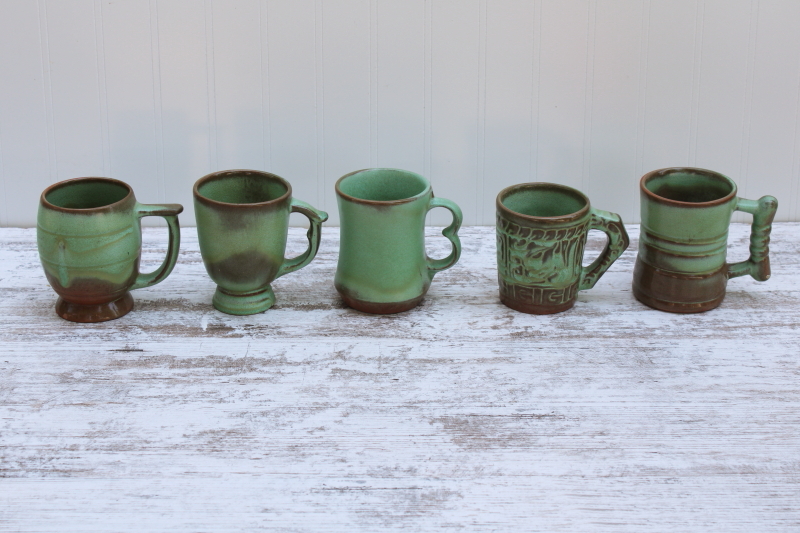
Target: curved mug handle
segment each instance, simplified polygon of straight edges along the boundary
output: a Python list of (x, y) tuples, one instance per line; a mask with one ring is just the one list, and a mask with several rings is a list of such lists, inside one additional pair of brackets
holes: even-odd
[(321, 242), (321, 225), (329, 218), (326, 212), (318, 210), (306, 203), (293, 198), (291, 200), (291, 212), (299, 212), (309, 219), (310, 225), (307, 235), (309, 246), (307, 250), (302, 254), (294, 258), (285, 258), (277, 274), (276, 278), (300, 269), (307, 265), (313, 260), (317, 253)]
[(457, 233), (462, 223), (463, 217), (461, 210), (458, 205), (451, 201), (443, 198), (432, 197), (428, 206), (428, 211), (437, 207), (443, 207), (451, 211), (453, 218), (453, 222), (442, 231), (442, 235), (446, 237), (452, 244), (452, 251), (448, 256), (442, 259), (432, 259), (426, 255), (426, 261), (429, 278), (432, 280), (437, 273), (452, 267), (459, 260), (461, 253), (461, 243)]
[(772, 196), (764, 196), (757, 201), (738, 198), (735, 210), (749, 213), (753, 215), (750, 239), (750, 256), (746, 261), (728, 264), (728, 279), (748, 274), (758, 281), (765, 281), (770, 278), (771, 273), (768, 247), (773, 221), (778, 205), (777, 199)]
[(152, 286), (164, 280), (173, 270), (178, 257), (180, 242), (180, 230), (178, 216), (183, 210), (183, 206), (178, 204), (141, 204), (137, 203), (133, 211), (138, 220), (148, 216), (162, 216), (168, 223), (169, 239), (166, 257), (159, 268), (151, 273), (139, 273), (130, 290)]
[(606, 211), (592, 208), (589, 229), (594, 229), (602, 231), (607, 235), (608, 241), (602, 253), (588, 266), (582, 268), (581, 279), (578, 290), (592, 289), (599, 279), (627, 248), (630, 241), (620, 216)]

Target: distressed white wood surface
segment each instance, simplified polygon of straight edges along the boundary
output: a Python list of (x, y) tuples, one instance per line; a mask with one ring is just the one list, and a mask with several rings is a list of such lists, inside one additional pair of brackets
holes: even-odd
[[(503, 307), (497, 297), (493, 228), (464, 228), (462, 261), (436, 278), (422, 307), (396, 316), (368, 316), (343, 307), (332, 285), (338, 246), (337, 229), (325, 227), (320, 255), (309, 267), (274, 283), (277, 305), (266, 313), (248, 317), (230, 317), (211, 309), (213, 286), (202, 265), (193, 228), (184, 229), (181, 257), (172, 276), (156, 287), (135, 291), (136, 309), (121, 320), (93, 325), (70, 324), (53, 314), (54, 295), (39, 268), (33, 230), (0, 229), (0, 529), (6, 531), (372, 531), (397, 530), (679, 532), (798, 532), (800, 519), (800, 223), (776, 224), (772, 244), (773, 278), (765, 284), (742, 278), (731, 281), (723, 306), (706, 314), (685, 316), (656, 312), (637, 303), (629, 291), (638, 230), (631, 226), (632, 246), (591, 291), (582, 292), (574, 309), (554, 316), (529, 316)], [(164, 229), (145, 230), (148, 264), (159, 262), (165, 243)], [(745, 257), (748, 226), (735, 224), (731, 232), (732, 259)], [(299, 252), (304, 231), (292, 228), (292, 249)], [(444, 255), (444, 238), (431, 239), (431, 249)]]

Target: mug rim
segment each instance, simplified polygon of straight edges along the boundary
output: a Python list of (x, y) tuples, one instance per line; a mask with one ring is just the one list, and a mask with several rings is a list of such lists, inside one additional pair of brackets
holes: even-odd
[[(337, 180), (335, 184), (335, 188), (336, 194), (346, 200), (356, 203), (378, 206), (383, 206), (400, 205), (412, 202), (424, 196), (432, 190), (431, 182), (420, 174), (410, 171), (402, 169), (383, 167), (377, 167), (375, 168), (367, 168), (354, 171), (344, 175)], [(339, 185), (346, 179), (357, 174), (368, 171), (375, 171), (373, 170), (386, 171), (394, 171), (420, 178), (425, 182), (426, 186), (421, 192), (413, 196), (396, 200), (369, 200), (355, 197), (342, 192)]]
[[(499, 211), (506, 215), (510, 215), (527, 221), (534, 222), (555, 223), (572, 222), (582, 218), (588, 214), (591, 207), (590, 200), (584, 193), (570, 186), (548, 182), (528, 182), (509, 186), (501, 190), (496, 197), (496, 206)], [(551, 216), (539, 216), (520, 213), (509, 208), (503, 204), (503, 200), (515, 192), (526, 189), (532, 189), (536, 190), (547, 189), (554, 189), (578, 195), (581, 199), (585, 201), (585, 205), (577, 211), (565, 215)]]
[[(292, 189), (290, 183), (285, 179), (273, 173), (263, 171), (248, 169), (230, 169), (210, 173), (198, 179), (193, 186), (193, 194), (195, 198), (207, 204), (227, 207), (248, 208), (252, 208), (272, 205), (287, 200), (292, 194)], [(279, 182), (286, 187), (286, 192), (277, 198), (261, 202), (249, 203), (234, 203), (215, 200), (199, 193), (199, 187), (209, 182), (219, 179), (223, 179), (228, 176), (242, 173), (258, 175), (263, 178), (267, 178)]]
[[(88, 176), (84, 177), (72, 178), (60, 181), (49, 186), (41, 193), (40, 200), (40, 204), (49, 209), (66, 213), (73, 213), (77, 214), (82, 213), (111, 211), (125, 202), (129, 201), (133, 195), (133, 191), (131, 186), (124, 182), (113, 178)], [(100, 182), (123, 186), (127, 189), (126, 195), (118, 201), (98, 207), (82, 208), (69, 208), (58, 206), (50, 202), (46, 197), (51, 192), (59, 188), (71, 185), (78, 182)]]
[[(644, 174), (640, 180), (640, 190), (651, 200), (668, 205), (684, 207), (712, 207), (724, 204), (736, 197), (738, 189), (736, 183), (729, 177), (721, 173), (707, 169), (695, 167), (665, 167), (667, 168), (657, 169)], [(677, 200), (673, 200), (659, 195), (651, 191), (646, 187), (646, 183), (658, 176), (665, 176), (674, 173), (686, 173), (699, 175), (720, 181), (724, 181), (731, 185), (731, 191), (726, 195), (718, 199), (702, 202), (686, 202)]]

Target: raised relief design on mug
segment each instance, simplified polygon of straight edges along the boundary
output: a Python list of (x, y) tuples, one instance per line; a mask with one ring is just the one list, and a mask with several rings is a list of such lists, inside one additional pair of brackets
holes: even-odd
[[(524, 227), (497, 216), (497, 244), (501, 283), (501, 289), (507, 291), (516, 284), (501, 281), (504, 279), (517, 282), (522, 286), (507, 294), (512, 297), (516, 294), (528, 301), (528, 292), (533, 303), (548, 302), (564, 302), (569, 300), (569, 295), (560, 300), (562, 294), (567, 294), (573, 285), (577, 292), (577, 283), (564, 287), (565, 282), (579, 277), (585, 242), (584, 236), (588, 228), (588, 222), (575, 226), (565, 228), (543, 229)], [(528, 285), (549, 286), (553, 289), (545, 289), (531, 290)], [(542, 290), (548, 292), (546, 298)]]

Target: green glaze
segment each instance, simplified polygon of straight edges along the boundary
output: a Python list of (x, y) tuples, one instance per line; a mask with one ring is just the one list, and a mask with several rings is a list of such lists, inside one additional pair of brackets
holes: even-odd
[[(321, 225), (328, 217), (327, 213), (317, 210), (305, 202), (292, 198), (290, 184), (275, 174), (251, 170), (229, 170), (210, 174), (197, 181), (194, 187), (194, 206), (201, 254), (208, 274), (218, 286), (212, 301), (214, 307), (223, 312), (236, 315), (247, 315), (266, 311), (274, 304), (275, 299), (271, 284), (276, 278), (304, 267), (312, 261), (318, 250), (321, 237)], [(309, 246), (305, 253), (289, 260), (284, 257), (288, 232), (289, 214), (297, 211), (308, 217), (310, 224), (308, 235)]]
[[(403, 311), (415, 307), (426, 293), (435, 274), (453, 266), (460, 258), (461, 246), (457, 233), (462, 221), (460, 207), (448, 200), (434, 197), (430, 184), (425, 178), (415, 173), (394, 169), (368, 169), (354, 172), (343, 177), (337, 182), (336, 187), (341, 229), (340, 252), (335, 278), (335, 286), (348, 304), (362, 311), (377, 313), (390, 313)], [(427, 211), (435, 207), (445, 207), (453, 213), (453, 223), (442, 232), (451, 242), (453, 251), (446, 258), (435, 260), (427, 257), (425, 250), (424, 229)]]
[[(132, 306), (128, 290), (152, 286), (164, 280), (174, 268), (179, 251), (180, 233), (177, 215), (184, 209), (177, 204), (147, 205), (138, 203), (130, 187), (121, 181), (105, 178), (79, 178), (58, 183), (45, 190), (40, 199), (37, 227), (37, 239), (40, 258), (48, 280), (60, 297), (57, 310), (62, 317), (76, 321), (91, 322), (117, 318), (128, 312)], [(152, 273), (140, 273), (141, 237), (140, 219), (146, 216), (163, 216), (168, 223), (170, 239), (166, 258), (160, 267)], [(118, 303), (126, 298), (128, 303)]]
[[(619, 215), (592, 208), (588, 199), (580, 192), (569, 187), (547, 183), (528, 183), (509, 187), (500, 192), (497, 198), (497, 260), (501, 301), (512, 308), (524, 312), (542, 314), (561, 312), (573, 306), (579, 290), (591, 289), (603, 274), (628, 246), (629, 240)], [(582, 261), (588, 232), (593, 229), (603, 231), (610, 237), (605, 249), (591, 265), (583, 268)]]
[[(758, 281), (765, 281), (770, 275), (768, 248), (771, 224), (777, 209), (777, 200), (771, 196), (764, 196), (758, 202), (737, 197), (736, 184), (729, 178), (716, 172), (693, 168), (668, 168), (650, 172), (643, 177), (640, 184), (642, 225), (634, 281), (634, 294), (644, 303), (660, 309), (678, 312), (704, 311), (717, 306), (724, 296), (727, 279), (748, 274)], [(733, 212), (737, 210), (753, 214), (749, 260), (733, 264), (726, 263), (728, 230)]]

